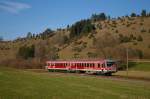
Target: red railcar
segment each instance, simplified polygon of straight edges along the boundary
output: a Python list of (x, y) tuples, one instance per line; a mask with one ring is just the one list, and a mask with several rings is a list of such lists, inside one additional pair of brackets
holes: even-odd
[(77, 60), (75, 61), (47, 61), (46, 64), (47, 64), (46, 68), (50, 71), (55, 71), (59, 70), (61, 71), (76, 72), (78, 71), (79, 72), (93, 73), (98, 74), (102, 74), (111, 75), (113, 73), (117, 72), (117, 61), (113, 60), (79, 60), (81, 61)]

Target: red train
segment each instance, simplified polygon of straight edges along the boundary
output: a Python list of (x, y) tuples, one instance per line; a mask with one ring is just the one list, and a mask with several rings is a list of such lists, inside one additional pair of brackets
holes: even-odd
[(47, 61), (46, 64), (47, 64), (46, 68), (50, 71), (60, 71), (75, 72), (83, 72), (96, 74), (100, 74), (111, 75), (113, 73), (117, 72), (117, 61), (113, 60), (79, 60), (81, 61), (75, 60), (77, 61)]

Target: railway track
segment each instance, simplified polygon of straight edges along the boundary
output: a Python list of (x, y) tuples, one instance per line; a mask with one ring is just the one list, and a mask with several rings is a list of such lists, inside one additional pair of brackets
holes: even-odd
[(104, 78), (108, 79), (121, 80), (132, 80), (141, 81), (145, 81), (150, 82), (150, 78), (142, 77), (141, 77), (128, 76), (127, 78), (127, 76), (115, 75), (110, 76), (100, 75), (89, 74), (83, 73), (70, 73), (56, 72), (48, 72), (47, 70), (41, 69), (29, 69), (27, 70), (39, 73), (45, 73), (50, 75), (65, 76), (86, 76), (91, 77)]
[(118, 80), (130, 80), (143, 81), (149, 81), (150, 83), (150, 79), (149, 78), (139, 77), (133, 77), (127, 76), (129, 77), (125, 76), (115, 75), (110, 76), (100, 75), (95, 75), (89, 74), (91, 75), (87, 74), (76, 74), (79, 75), (84, 76), (88, 76), (100, 78), (104, 78)]

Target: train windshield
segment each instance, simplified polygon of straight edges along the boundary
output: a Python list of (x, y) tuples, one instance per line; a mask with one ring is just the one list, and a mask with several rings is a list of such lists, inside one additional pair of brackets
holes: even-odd
[(116, 63), (114, 62), (107, 62), (107, 67), (110, 67)]

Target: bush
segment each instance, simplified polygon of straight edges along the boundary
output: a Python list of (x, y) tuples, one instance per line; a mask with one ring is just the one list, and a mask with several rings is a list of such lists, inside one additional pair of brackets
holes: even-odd
[(132, 30), (135, 30), (135, 27), (132, 27)]
[(140, 23), (141, 27), (143, 24), (144, 23)]
[(121, 34), (119, 34), (119, 39), (121, 43), (131, 42), (129, 41), (131, 41), (130, 37), (124, 36)]
[(143, 41), (143, 39), (141, 35), (139, 35), (137, 39), (137, 41)]
[(143, 28), (142, 30), (141, 28), (141, 31), (142, 33), (147, 31)]
[(80, 47), (74, 47), (72, 50), (76, 52), (81, 52), (82, 50), (82, 48)]
[(116, 30), (116, 33), (118, 33), (118, 30)]
[(144, 55), (143, 54), (142, 50), (136, 50), (137, 54), (140, 60), (141, 59), (142, 59)]
[(130, 26), (129, 22), (126, 26), (126, 27), (130, 27)]
[(97, 58), (97, 53), (89, 52), (87, 54), (88, 58)]
[(133, 42), (133, 45), (137, 45), (137, 42)]
[(46, 68), (44, 67), (45, 65), (45, 61), (43, 61), (39, 62), (38, 60), (34, 59), (27, 60), (21, 59), (9, 59), (1, 61), (0, 60), (0, 65), (13, 68), (22, 69), (39, 69)]
[(80, 54), (78, 53), (74, 53), (73, 58), (74, 58), (77, 59), (75, 58), (80, 58)]
[(92, 34), (91, 33), (88, 37), (89, 39), (94, 38), (94, 35)]
[(83, 49), (87, 47), (87, 42), (83, 42), (82, 46), (82, 50)]
[(33, 45), (29, 47), (25, 46), (20, 47), (18, 53), (17, 52), (17, 57), (19, 57), (23, 59), (33, 58), (35, 53), (35, 46)]

